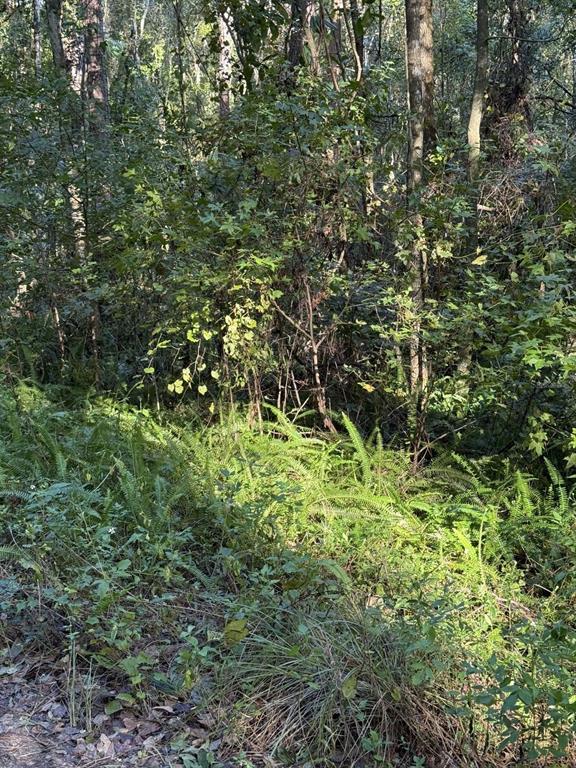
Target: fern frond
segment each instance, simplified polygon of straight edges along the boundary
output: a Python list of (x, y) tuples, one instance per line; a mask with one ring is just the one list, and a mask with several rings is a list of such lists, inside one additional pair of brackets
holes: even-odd
[(0, 545), (0, 562), (4, 561), (18, 564), (22, 567), (32, 569), (39, 576), (42, 571), (38, 563), (28, 556), (26, 552), (15, 546), (4, 545)]
[(557, 510), (562, 518), (565, 519), (569, 512), (569, 498), (564, 479), (554, 465), (550, 461), (550, 460), (546, 458), (544, 459), (549, 474), (554, 487), (557, 505)]
[(529, 484), (528, 479), (524, 473), (517, 471), (514, 477), (514, 486), (516, 494), (515, 498), (508, 507), (511, 522), (515, 520), (520, 516), (524, 518), (529, 518), (533, 516), (536, 509), (535, 498), (535, 494)]
[(30, 492), (17, 489), (2, 489), (0, 492), (0, 500), (5, 499), (10, 502), (18, 501), (23, 503), (27, 503), (31, 501), (34, 495)]
[(342, 412), (341, 418), (355, 451), (356, 458), (361, 467), (363, 481), (365, 485), (369, 485), (372, 477), (372, 465), (371, 460), (365, 445), (364, 441), (357, 428), (346, 414)]

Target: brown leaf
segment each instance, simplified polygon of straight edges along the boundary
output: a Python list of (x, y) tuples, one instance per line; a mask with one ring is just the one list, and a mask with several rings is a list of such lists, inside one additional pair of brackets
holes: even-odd
[(208, 712), (201, 712), (196, 715), (196, 718), (200, 724), (208, 728), (210, 728), (214, 726), (216, 722), (216, 718), (212, 714)]
[(159, 733), (150, 736), (144, 740), (143, 744), (144, 748), (149, 749), (153, 747), (160, 741), (164, 738), (165, 733)]
[(138, 730), (140, 735), (144, 738), (160, 730), (160, 724), (150, 721), (144, 721), (139, 724)]
[(202, 728), (197, 727), (193, 727), (187, 730), (187, 736), (191, 739), (200, 740), (204, 741), (208, 739), (209, 735), (208, 731)]
[(127, 716), (122, 718), (122, 721), (124, 725), (124, 729), (127, 733), (137, 729), (139, 725), (139, 721), (132, 717)]
[(115, 751), (114, 744), (106, 734), (101, 734), (96, 746), (98, 753), (103, 757), (109, 758), (110, 757), (114, 757)]
[(153, 711), (156, 712), (156, 711), (165, 712), (171, 714), (175, 713), (174, 712), (174, 708), (172, 706), (165, 705), (161, 705), (153, 707)]

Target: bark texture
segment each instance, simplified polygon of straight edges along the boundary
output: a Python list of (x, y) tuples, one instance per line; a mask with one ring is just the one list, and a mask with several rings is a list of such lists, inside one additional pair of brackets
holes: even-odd
[(48, 35), (54, 64), (56, 68), (65, 74), (69, 71), (70, 66), (65, 53), (62, 35), (61, 12), (61, 0), (46, 0), (46, 12)]

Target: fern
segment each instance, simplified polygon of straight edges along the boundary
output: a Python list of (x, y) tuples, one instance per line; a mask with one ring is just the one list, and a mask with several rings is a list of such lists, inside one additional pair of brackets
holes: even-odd
[(37, 576), (41, 576), (42, 570), (39, 564), (27, 555), (28, 554), (16, 546), (0, 545), (0, 562), (4, 561), (17, 564), (24, 568), (35, 570), (34, 571)]
[(341, 413), (341, 418), (355, 451), (356, 458), (361, 467), (363, 481), (366, 486), (370, 485), (372, 477), (372, 463), (362, 437), (356, 427), (345, 413)]
[[(509, 515), (510, 520), (515, 524), (523, 524), (533, 516), (536, 510), (535, 499), (536, 495), (530, 487), (528, 479), (524, 473), (517, 471), (514, 476), (514, 482), (515, 496), (508, 505)], [(522, 522), (519, 518), (523, 518)]]
[(0, 491), (0, 499), (5, 499), (10, 502), (14, 502), (17, 501), (23, 503), (29, 503), (33, 498), (33, 493), (27, 491), (16, 489), (4, 489)]
[(565, 519), (569, 513), (569, 500), (565, 482), (561, 475), (551, 462), (546, 457), (544, 460), (554, 488), (557, 505), (557, 510), (561, 518)]

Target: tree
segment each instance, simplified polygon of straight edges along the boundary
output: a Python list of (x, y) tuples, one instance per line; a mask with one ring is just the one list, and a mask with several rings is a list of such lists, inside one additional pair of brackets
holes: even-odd
[(109, 116), (109, 106), (108, 85), (105, 52), (104, 14), (102, 0), (81, 0), (81, 9), (83, 17), (83, 34), (84, 38), (83, 53), (83, 95), (85, 95), (89, 130), (95, 133), (101, 133), (108, 122)]
[(481, 147), (481, 129), (487, 88), (488, 84), (489, 38), (488, 0), (477, 0), (476, 62), (474, 84), (468, 124), (468, 175), (470, 183), (475, 185), (479, 176)]
[(35, 73), (38, 78), (41, 72), (42, 49), (41, 32), (41, 0), (32, 0), (33, 4), (33, 25), (34, 47), (34, 57)]
[(422, 406), (429, 375), (429, 362), (422, 332), (421, 319), (425, 303), (428, 280), (428, 251), (421, 208), (421, 198), (425, 181), (425, 160), (434, 146), (436, 138), (436, 131), (434, 115), (434, 74), (432, 0), (405, 0), (406, 26), (406, 50), (409, 122), (407, 173), (407, 197), (408, 215), (411, 228), (412, 250), (410, 267), (412, 308), (413, 317), (409, 348), (410, 387), (413, 406), (412, 422), (414, 457), (418, 461), (418, 449), (422, 429), (421, 416)]
[(232, 38), (230, 32), (229, 25), (231, 22), (228, 9), (224, 9), (217, 13), (218, 35), (218, 57), (217, 80), (219, 112), (221, 118), (224, 119), (229, 116), (230, 110), (231, 82), (232, 76)]
[(64, 47), (62, 32), (62, 13), (61, 0), (46, 0), (46, 12), (48, 32), (53, 61), (55, 68), (65, 76), (69, 70), (70, 63), (67, 59)]

